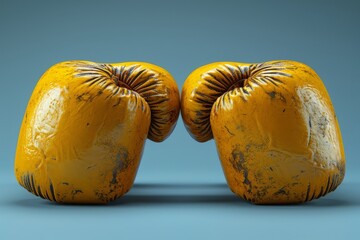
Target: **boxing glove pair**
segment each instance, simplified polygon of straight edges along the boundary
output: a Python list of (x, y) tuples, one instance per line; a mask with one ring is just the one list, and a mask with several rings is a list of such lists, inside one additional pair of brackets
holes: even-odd
[(15, 163), (15, 174), (19, 184), (37, 196), (61, 203), (107, 203), (125, 194), (132, 187), (142, 154), (146, 138), (159, 143), (169, 136), (175, 127), (181, 107), (182, 117), (186, 128), (193, 138), (202, 143), (214, 138), (225, 176), (231, 190), (237, 195), (256, 204), (300, 203), (320, 197), (336, 189), (343, 179), (345, 171), (345, 159), (340, 131), (329, 95), (317, 74), (306, 65), (291, 61), (275, 61), (258, 64), (227, 62), (212, 63), (199, 68), (190, 74), (184, 84), (180, 101), (178, 88), (172, 76), (164, 69), (148, 63), (136, 62), (101, 64), (85, 61), (70, 61), (54, 65), (40, 79), (29, 101), (19, 134)]

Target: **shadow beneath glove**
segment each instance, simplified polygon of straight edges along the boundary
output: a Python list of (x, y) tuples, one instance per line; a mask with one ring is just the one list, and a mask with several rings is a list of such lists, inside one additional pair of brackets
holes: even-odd
[(130, 192), (116, 200), (106, 205), (87, 205), (65, 204), (60, 204), (35, 197), (9, 200), (9, 204), (29, 208), (33, 208), (65, 207), (84, 207), (88, 206), (105, 207), (113, 207), (117, 206), (122, 207), (128, 206), (175, 205), (210, 205), (240, 207), (264, 209), (264, 208), (291, 209), (331, 208), (340, 207), (360, 207), (360, 192), (356, 190), (360, 188), (360, 183), (350, 182), (342, 184), (337, 190), (319, 199), (301, 204), (287, 205), (255, 205), (236, 196), (230, 191), (226, 183), (171, 183), (135, 183)]
[(293, 208), (315, 208), (338, 207), (352, 207), (356, 206), (360, 207), (360, 192), (354, 195), (354, 189), (360, 189), (360, 183), (344, 183), (334, 192), (330, 193), (324, 197), (308, 202), (301, 204), (275, 205), (256, 205), (234, 195), (229, 189), (226, 183), (191, 184), (153, 183), (143, 183), (135, 184), (129, 193), (113, 202), (108, 204), (114, 206), (112, 205), (163, 204), (218, 204), (242, 206), (246, 206), (250, 207), (255, 206), (273, 207), (286, 208), (286, 206)]

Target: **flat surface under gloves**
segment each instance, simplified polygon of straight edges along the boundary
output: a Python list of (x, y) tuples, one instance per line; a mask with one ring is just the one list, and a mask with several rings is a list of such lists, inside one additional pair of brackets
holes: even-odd
[[(360, 230), (357, 226), (360, 219), (360, 192), (355, 190), (360, 189), (360, 181), (346, 179), (337, 190), (320, 199), (299, 205), (273, 206), (262, 206), (254, 205), (237, 197), (229, 190), (225, 181), (219, 173), (219, 177), (208, 182), (200, 180), (200, 176), (192, 180), (170, 178), (171, 182), (166, 181), (166, 177), (154, 178), (139, 176), (130, 192), (108, 205), (98, 206), (60, 205), (37, 197), (25, 191), (16, 183), (15, 179), (5, 181), (2, 175), (0, 183), (1, 189), (7, 189), (0, 199), (0, 239), (20, 239), (24, 238), (37, 239), (74, 239), (90, 235), (89, 239), (100, 239), (106, 236), (126, 236), (130, 239), (186, 239), (200, 237), (207, 239), (235, 238), (270, 239), (310, 239), (316, 234), (321, 235), (323, 239), (347, 239), (360, 234)], [(51, 235), (39, 235), (40, 229), (46, 229)], [(202, 176), (201, 179), (210, 179), (210, 176)]]

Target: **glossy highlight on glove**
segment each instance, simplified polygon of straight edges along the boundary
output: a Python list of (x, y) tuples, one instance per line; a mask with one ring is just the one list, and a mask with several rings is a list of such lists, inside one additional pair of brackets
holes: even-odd
[(257, 204), (277, 204), (305, 202), (322, 196), (336, 189), (343, 179), (345, 172), (345, 158), (341, 134), (332, 103), (324, 85), (317, 74), (309, 67), (304, 64), (293, 61), (271, 61), (263, 63), (255, 64), (228, 62), (221, 62), (209, 64), (199, 68), (189, 75), (183, 87), (181, 103), (183, 121), (188, 131), (197, 141), (203, 142), (214, 138), (225, 175), (229, 186), (232, 191), (243, 198)]
[(167, 71), (155, 65), (141, 62), (133, 62), (106, 64), (86, 61), (69, 61), (56, 64), (44, 73), (34, 90), (27, 107), (19, 135), (15, 163), (15, 174), (18, 181), (22, 186), (37, 196), (62, 203), (105, 203), (114, 200), (129, 191), (134, 181), (141, 157), (146, 137), (158, 143), (163, 141), (170, 135), (174, 128), (179, 114), (180, 104), (178, 89), (175, 81)]

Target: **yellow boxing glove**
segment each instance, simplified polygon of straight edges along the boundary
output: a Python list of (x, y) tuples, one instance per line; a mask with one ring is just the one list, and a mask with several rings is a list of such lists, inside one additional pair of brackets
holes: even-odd
[(345, 172), (345, 158), (341, 134), (332, 103), (326, 89), (318, 75), (309, 67), (301, 63), (292, 61), (272, 61), (258, 64), (254, 64), (231, 62), (219, 62), (206, 65), (197, 69), (191, 73), (184, 84), (182, 91), (181, 107), (183, 120), (188, 131), (197, 141), (202, 142), (208, 141), (214, 137), (221, 162), (229, 187), (237, 195), (256, 204), (276, 204), (299, 203), (318, 198), (334, 190), (342, 182)]
[(125, 194), (132, 186), (142, 154), (145, 141), (147, 137), (156, 142), (161, 142), (170, 135), (176, 123), (180, 108), (179, 92), (176, 83), (170, 74), (162, 68), (148, 63), (134, 62), (103, 64), (86, 61), (70, 61), (57, 64), (52, 67), (42, 76), (34, 90), (27, 107), (20, 131), (16, 153), (15, 166), (15, 175), (20, 184), (35, 195), (54, 201), (65, 203), (107, 203)]

